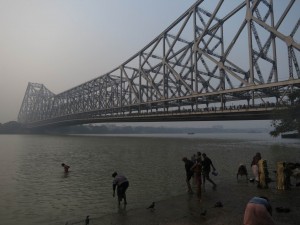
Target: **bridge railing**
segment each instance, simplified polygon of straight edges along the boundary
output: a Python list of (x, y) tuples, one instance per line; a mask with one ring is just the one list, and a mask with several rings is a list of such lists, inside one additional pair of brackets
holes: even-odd
[(283, 104), (267, 103), (251, 106), (253, 105), (234, 105), (223, 107), (212, 107), (188, 109), (176, 110), (167, 110), (169, 109), (161, 110), (152, 110), (140, 112), (136, 111), (129, 112), (125, 112), (117, 109), (113, 110), (106, 110), (87, 112), (83, 112), (83, 113), (66, 115), (46, 120), (42, 120), (27, 124), (27, 128), (32, 128), (70, 125), (95, 123), (120, 122), (134, 122), (177, 121), (198, 121), (206, 121), (227, 120), (226, 117), (230, 120), (254, 120), (264, 120), (271, 119), (273, 114), (274, 109), (286, 108), (289, 105)]

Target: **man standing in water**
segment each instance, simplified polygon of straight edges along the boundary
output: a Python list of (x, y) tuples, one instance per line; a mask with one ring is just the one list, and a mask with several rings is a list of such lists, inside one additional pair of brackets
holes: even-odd
[(124, 205), (127, 205), (126, 192), (127, 189), (129, 185), (129, 183), (127, 179), (124, 175), (118, 175), (117, 171), (112, 174), (113, 179), (114, 177), (113, 184), (113, 197), (115, 197), (115, 190), (117, 187), (118, 204), (120, 207), (120, 203), (124, 198)]
[(182, 160), (185, 164), (186, 176), (186, 181), (188, 189), (188, 193), (192, 193), (193, 192), (191, 187), (190, 180), (192, 177), (194, 173), (192, 169), (192, 168), (194, 164), (192, 161), (187, 159), (187, 157), (183, 157)]
[(211, 168), (212, 167), (214, 171), (216, 170), (210, 158), (207, 157), (205, 153), (202, 154), (203, 158), (202, 164), (203, 176), (203, 184), (205, 187), (205, 181), (207, 180), (211, 183), (213, 184), (213, 189), (215, 189), (217, 185), (210, 179), (209, 175)]

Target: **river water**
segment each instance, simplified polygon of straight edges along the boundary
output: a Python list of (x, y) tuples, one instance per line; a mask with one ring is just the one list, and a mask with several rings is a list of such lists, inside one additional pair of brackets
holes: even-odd
[[(127, 194), (128, 202), (127, 210), (144, 207), (153, 201), (158, 201), (182, 194), (186, 192), (184, 164), (181, 160), (183, 156), (189, 157), (198, 151), (205, 152), (212, 160), (219, 173), (218, 177), (213, 177), (218, 186), (228, 182), (236, 183), (236, 173), (239, 163), (247, 164), (248, 171), (251, 175), (250, 165), (253, 155), (257, 152), (261, 152), (263, 158), (267, 160), (270, 172), (274, 170), (277, 161), (299, 162), (300, 156), (300, 140), (291, 140), (271, 137), (267, 134), (240, 134), (196, 134), (118, 135), (78, 135), (66, 136), (44, 135), (0, 135), (0, 224), (12, 225), (64, 225), (67, 221), (71, 224), (83, 220), (87, 214), (95, 218), (118, 211), (117, 200), (112, 197), (112, 179), (111, 174), (115, 171), (122, 173), (128, 177), (130, 184)], [(63, 162), (70, 166), (70, 172), (66, 175), (61, 166)]]

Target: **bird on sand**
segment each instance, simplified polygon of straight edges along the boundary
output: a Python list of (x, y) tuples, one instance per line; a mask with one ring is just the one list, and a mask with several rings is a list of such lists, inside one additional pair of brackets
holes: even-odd
[(153, 203), (146, 209), (150, 209), (153, 210), (155, 206), (155, 202), (151, 202)]

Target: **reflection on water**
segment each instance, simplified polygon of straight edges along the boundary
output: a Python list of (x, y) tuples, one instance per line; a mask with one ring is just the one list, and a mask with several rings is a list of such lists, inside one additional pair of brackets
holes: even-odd
[[(0, 135), (0, 181), (0, 212), (1, 224), (27, 225), (44, 224), (63, 224), (67, 221), (78, 221), (83, 220), (87, 214), (94, 218), (120, 210), (124, 213), (128, 210), (143, 207), (153, 201), (157, 201), (181, 194), (185, 192), (186, 186), (184, 179), (185, 173), (183, 163), (180, 159), (184, 156), (189, 157), (197, 151), (205, 152), (213, 161), (218, 171), (219, 175), (213, 178), (217, 184), (236, 183), (236, 172), (239, 164), (244, 163), (250, 173), (250, 165), (253, 155), (259, 151), (268, 162), (270, 170), (274, 170), (276, 161), (293, 161), (300, 158), (300, 140), (290, 140), (274, 139), (265, 134), (180, 134), (160, 135), (120, 135), (116, 136), (102, 135), (86, 136), (88, 135), (66, 136), (27, 135)], [(112, 179), (111, 175), (114, 170), (124, 173), (130, 181), (130, 186), (127, 193), (128, 197), (128, 205), (126, 210), (119, 209), (115, 198), (112, 198)], [(62, 161), (70, 166), (70, 172), (66, 174), (61, 166)]]

